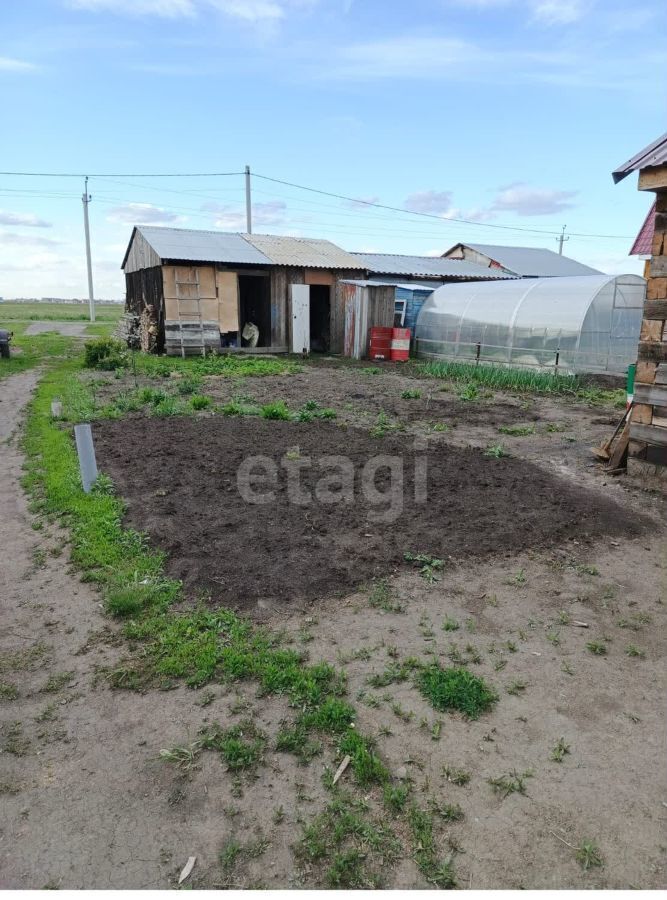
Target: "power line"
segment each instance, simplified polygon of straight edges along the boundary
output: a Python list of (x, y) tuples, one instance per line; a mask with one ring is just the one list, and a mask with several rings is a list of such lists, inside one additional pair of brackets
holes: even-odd
[[(415, 217), (426, 218), (437, 221), (442, 225), (451, 224), (464, 224), (470, 227), (483, 228), (548, 236), (559, 238), (560, 233), (554, 230), (533, 228), (526, 226), (475, 221), (459, 217), (439, 215), (422, 211), (417, 211), (352, 197), (334, 192), (307, 186), (274, 177), (252, 172), (253, 177), (263, 180), (328, 197), (367, 208), (369, 212), (374, 209), (385, 210), (399, 214), (403, 217)], [(24, 177), (83, 178), (113, 179), (118, 178), (175, 178), (228, 177), (246, 175), (244, 171), (236, 172), (188, 173), (143, 173), (139, 174), (123, 173), (119, 174), (109, 173), (100, 173), (87, 176), (83, 173), (11, 172), (0, 172), (0, 175)], [(570, 232), (572, 237), (629, 240), (634, 236)], [(163, 191), (196, 195), (195, 192), (172, 190), (164, 187)], [(160, 190), (160, 188), (151, 188), (151, 190)]]
[(223, 172), (201, 173), (142, 173), (138, 174), (132, 173), (108, 173), (104, 174), (94, 173), (77, 173), (13, 172), (0, 172), (0, 175), (10, 176), (29, 177), (98, 178), (114, 178), (135, 177), (150, 178), (219, 177), (243, 175), (245, 172)]

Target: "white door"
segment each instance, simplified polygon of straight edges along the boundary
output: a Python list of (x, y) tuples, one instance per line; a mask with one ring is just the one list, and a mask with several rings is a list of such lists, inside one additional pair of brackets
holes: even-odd
[(292, 353), (310, 353), (310, 290), (308, 285), (298, 284), (290, 284), (291, 307), (292, 313), (291, 344), (290, 349)]

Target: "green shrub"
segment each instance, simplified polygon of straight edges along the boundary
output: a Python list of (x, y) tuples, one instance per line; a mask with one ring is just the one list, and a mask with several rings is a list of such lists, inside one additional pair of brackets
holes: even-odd
[(85, 343), (84, 365), (88, 368), (94, 368), (111, 371), (127, 365), (128, 357), (127, 351), (122, 341), (109, 337), (101, 337)]

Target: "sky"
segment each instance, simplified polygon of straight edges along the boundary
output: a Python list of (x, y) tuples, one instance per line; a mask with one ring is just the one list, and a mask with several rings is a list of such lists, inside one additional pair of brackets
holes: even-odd
[(121, 263), (134, 224), (245, 231), (243, 167), (252, 168), (253, 231), (327, 238), (349, 250), (439, 255), (459, 241), (557, 248), (557, 235), (566, 224), (565, 254), (609, 273), (642, 272), (642, 263), (627, 254), (654, 196), (636, 191), (636, 175), (615, 186), (609, 173), (667, 129), (667, 23), (663, 0), (443, 0), (21, 0), (0, 0), (0, 96), (3, 126), (0, 167), (5, 172), (47, 173), (48, 177), (0, 175), (0, 297), (87, 297), (82, 207), (83, 177), (87, 172), (95, 297), (120, 299), (125, 295)]

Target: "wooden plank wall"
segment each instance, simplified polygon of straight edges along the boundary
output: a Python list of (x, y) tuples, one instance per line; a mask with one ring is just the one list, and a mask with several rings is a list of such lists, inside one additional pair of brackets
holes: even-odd
[(123, 267), (126, 274), (132, 273), (144, 269), (152, 268), (161, 265), (161, 259), (139, 231), (136, 231), (132, 239), (127, 258)]
[(330, 348), (332, 353), (342, 353), (344, 349), (345, 333), (345, 293), (341, 281), (358, 279), (363, 275), (357, 270), (341, 270), (334, 272), (335, 283), (331, 290), (330, 305)]
[(667, 466), (667, 166), (640, 172), (639, 189), (656, 190), (655, 229), (646, 300), (638, 350), (638, 360), (635, 387), (635, 405), (632, 411), (631, 419), (629, 455), (636, 459), (643, 459), (655, 464)]

